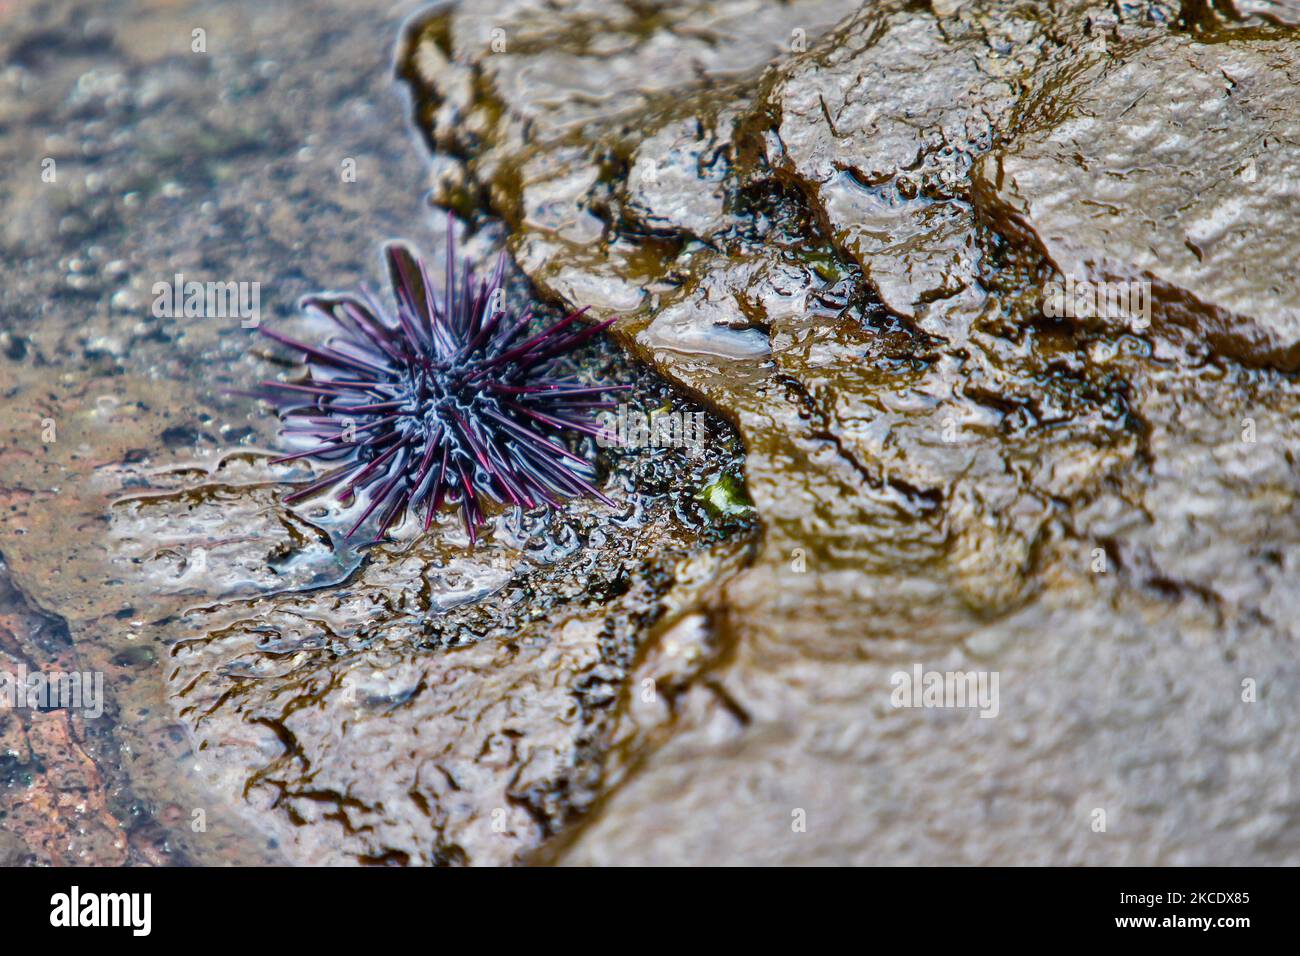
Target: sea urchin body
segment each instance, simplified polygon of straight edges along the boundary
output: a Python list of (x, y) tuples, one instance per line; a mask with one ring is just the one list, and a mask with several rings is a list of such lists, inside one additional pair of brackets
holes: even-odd
[(363, 287), (361, 295), (316, 295), (302, 304), (331, 318), (343, 333), (318, 347), (298, 342), (265, 328), (268, 337), (302, 354), (311, 376), (298, 383), (264, 382), (264, 387), (276, 389), (287, 432), (320, 442), (276, 461), (313, 458), (335, 464), (325, 475), (287, 497), (292, 502), (334, 488), (341, 502), (363, 495), (367, 502), (349, 537), (378, 509), (378, 541), (404, 510), (423, 511), (426, 531), (443, 502), (459, 503), (471, 543), (485, 518), (483, 498), (525, 507), (559, 507), (566, 498), (586, 495), (611, 503), (591, 482), (593, 466), (557, 439), (563, 431), (599, 435), (600, 427), (588, 417), (592, 410), (611, 406), (601, 395), (618, 389), (554, 375), (556, 359), (585, 342), (613, 323), (583, 325), (582, 309), (531, 335), (531, 310), (516, 314), (505, 309), (504, 255), (490, 278), (476, 284), (472, 266), (458, 264), (449, 228), (445, 286), (440, 293), (433, 290), (423, 261), (402, 242), (384, 247), (397, 311), (392, 319)]

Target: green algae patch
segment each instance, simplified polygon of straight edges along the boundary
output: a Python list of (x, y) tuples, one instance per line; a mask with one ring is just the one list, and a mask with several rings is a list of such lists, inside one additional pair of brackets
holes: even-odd
[(726, 474), (704, 487), (694, 496), (695, 500), (701, 502), (710, 513), (716, 517), (741, 515), (750, 513), (754, 506), (747, 496), (739, 480), (734, 475)]

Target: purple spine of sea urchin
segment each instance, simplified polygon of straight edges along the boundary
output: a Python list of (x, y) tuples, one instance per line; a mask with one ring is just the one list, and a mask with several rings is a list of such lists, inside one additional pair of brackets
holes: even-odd
[(561, 432), (601, 435), (601, 428), (588, 417), (594, 409), (612, 407), (601, 395), (624, 387), (591, 385), (553, 373), (556, 360), (607, 328), (614, 320), (584, 326), (580, 309), (533, 335), (531, 309), (515, 314), (505, 308), (504, 253), (490, 279), (476, 283), (470, 263), (458, 264), (450, 228), (444, 289), (435, 293), (422, 260), (402, 242), (384, 246), (396, 308), (395, 318), (390, 318), (363, 286), (361, 295), (314, 295), (302, 304), (331, 318), (343, 333), (321, 345), (306, 345), (264, 327), (265, 335), (303, 355), (311, 376), (299, 383), (269, 382), (289, 434), (304, 435), (321, 443), (275, 461), (312, 458), (337, 464), (322, 477), (286, 497), (291, 502), (337, 487), (340, 502), (364, 494), (367, 505), (348, 533), (350, 537), (379, 508), (378, 542), (401, 513), (423, 508), (425, 531), (443, 502), (459, 503), (471, 544), (485, 518), (483, 497), (524, 507), (559, 507), (564, 499), (585, 495), (611, 503), (591, 482), (594, 468), (556, 439)]

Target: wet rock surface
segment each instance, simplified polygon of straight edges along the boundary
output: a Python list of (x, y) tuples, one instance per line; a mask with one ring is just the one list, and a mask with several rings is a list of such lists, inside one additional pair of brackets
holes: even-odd
[(1294, 368), (1300, 355), (1300, 281), (1291, 252), (1300, 238), (1300, 198), (1294, 186), (1300, 154), (1293, 147), (1300, 125), (1289, 90), (1300, 76), (1296, 42), (1289, 34), (1264, 31), (1226, 43), (1204, 43), (1180, 36), (1140, 42), (1121, 58), (1107, 57), (1044, 95), (1051, 102), (1031, 103), (1027, 111), (1043, 118), (1043, 128), (1019, 137), (1008, 149), (982, 162), (974, 183), (998, 230), (1023, 237), (1039, 248), (1057, 270), (1091, 282), (1151, 282), (1155, 321), (1183, 324), (1215, 351), (1252, 363)]
[[(322, 328), (294, 315), (298, 295), (377, 277), (379, 243), (399, 234), (436, 253), (443, 219), (421, 201), (427, 168), (392, 66), (404, 11), (323, 7), (305, 27), (292, 5), (165, 8), (128, 3), (93, 18), (73, 6), (35, 11), (6, 30), (5, 156), (31, 172), (6, 196), (5, 255), (17, 268), (3, 290), (3, 545), (14, 579), (59, 613), (69, 653), (29, 664), (48, 672), (68, 658), (106, 680), (111, 718), (14, 713), (6, 721), (5, 854), (23, 862), (509, 863), (576, 818), (623, 772), (619, 752), (671, 718), (668, 694), (718, 652), (706, 620), (713, 591), (749, 554), (753, 519), (740, 491), (716, 507), (711, 489), (741, 486), (741, 447), (724, 421), (706, 418), (702, 448), (589, 449), (616, 509), (581, 502), (557, 516), (497, 514), (487, 539), (474, 549), (450, 512), (423, 538), (406, 526), (395, 542), (362, 553), (343, 540), (343, 507), (318, 501), (290, 509), (283, 495), (315, 473), (309, 464), (269, 465), (278, 424), (268, 410), (228, 391), (300, 371), (263, 346), (244, 315), (157, 315), (152, 285), (175, 278), (259, 283), (263, 320), (315, 337)], [(657, 415), (705, 414), (606, 343), (576, 356), (574, 374), (632, 385), (635, 407)], [(646, 658), (646, 648), (689, 613), (701, 626), (687, 656)], [(664, 687), (632, 722), (625, 697), (633, 672)], [(490, 262), (500, 231), (487, 224), (460, 237), (475, 260)], [(16, 659), (41, 619), (19, 616), (13, 629)], [(531, 293), (518, 275), (508, 291), (520, 301)], [(323, 59), (359, 67), (320, 70)]]
[[(13, 584), (0, 627), (4, 653), (103, 671), (111, 702), (108, 722), (9, 714), (3, 854), (42, 863), (71, 825), (57, 792), (85, 794), (80, 859), (100, 862), (499, 863), (1297, 863), (1295, 590), (1296, 302), (1294, 19), (1288, 3), (722, 3), (565, 5), (513, 0), (421, 13), (326, 5), (305, 18), (286, 5), (50, 7), (6, 17), (0, 153), (32, 174), (8, 186), (0, 235), (14, 275), (0, 290), (0, 498), (7, 510), (0, 541)], [(421, 200), (428, 184), (474, 231), (468, 249), (484, 262), (503, 241), (521, 270), (510, 292), (620, 320), (608, 341), (578, 357), (577, 373), (633, 385), (634, 405), (709, 415), (704, 452), (591, 449), (616, 509), (584, 502), (552, 518), (503, 512), (473, 550), (450, 512), (424, 537), (408, 526), (365, 555), (343, 544), (344, 509), (324, 501), (285, 506), (285, 483), (309, 479), (311, 465), (269, 465), (275, 420), (225, 389), (292, 374), (234, 320), (152, 316), (150, 284), (174, 276), (261, 280), (265, 318), (312, 337), (320, 328), (293, 316), (297, 295), (378, 276), (377, 245), (396, 233), (436, 251), (442, 218)], [(1048, 318), (1043, 296), (1062, 277), (1151, 281), (1154, 324)], [(971, 709), (894, 707), (894, 676), (914, 668), (998, 674), (996, 717)], [(66, 627), (67, 645), (42, 658), (30, 649), (51, 619)], [(191, 52), (191, 29), (207, 25), (208, 53)], [(39, 177), (45, 155), (59, 160), (56, 184)]]
[[(670, 737), (547, 858), (567, 862), (1191, 862), (1294, 859), (1286, 702), (1244, 703), (1242, 681), (1295, 681), (1289, 625), (1263, 609), (1279, 601), (1294, 536), (1269, 513), (1293, 500), (1290, 378), (1233, 364), (1283, 365), (1294, 277), (1268, 248), (1295, 245), (1285, 214), (1263, 216), (1226, 246), (1215, 271), (1181, 274), (1184, 235), (1207, 217), (1232, 227), (1205, 188), (1238, 145), (1289, 123), (1277, 106), (1291, 85), (1276, 71), (1236, 69), (1257, 82), (1238, 120), (1156, 97), (1130, 134), (1120, 77), (1188, 77), (1210, 65), (1292, 55), (1296, 37), (1256, 20), (1160, 4), (875, 4), (742, 82), (684, 76), (671, 104), (593, 54), (573, 73), (603, 75), (609, 101), (648, 103), (639, 114), (615, 111), (551, 142), (533, 133), (511, 87), (497, 82), (504, 54), (455, 44), (457, 16), (427, 26), (413, 70), (431, 143), (467, 162), (443, 173), (447, 201), (463, 190), (486, 197), (512, 228), (511, 249), (547, 293), (630, 315), (615, 337), (736, 421), (747, 447), (746, 480), (765, 527), (758, 559), (727, 584), (722, 630), (733, 652), (697, 684)], [(1179, 248), (1151, 280), (1211, 304), (1145, 330), (1047, 319), (1042, 296), (1062, 267), (1089, 276), (1087, 258), (1058, 259), (1053, 241), (1132, 258), (1121, 279), (1146, 275), (1141, 257)], [(997, 670), (1003, 683), (999, 717), (891, 706), (892, 677), (919, 662), (928, 670)], [(1038, 198), (1050, 223), (1005, 196), (1015, 182), (998, 175), (1077, 118), (1088, 127), (1053, 193)], [(1268, 153), (1278, 175), (1239, 203), (1278, 206), (1294, 150), (1280, 141)], [(1132, 215), (1098, 206), (1108, 187), (1130, 189)], [(1204, 204), (1142, 203), (1158, 183)], [(521, 56), (544, 75), (549, 53), (536, 43)], [(517, 4), (487, 12), (509, 36)], [(1277, 755), (1267, 784), (1250, 754)], [(1089, 827), (1098, 807), (1110, 815), (1104, 839)]]
[[(120, 761), (112, 742), (112, 717), (99, 714), (89, 721), (70, 708), (46, 707), (22, 709), (11, 705), (0, 710), (0, 785), (4, 793), (3, 814), (0, 818), (0, 865), (120, 865), (140, 855), (129, 851), (130, 806), (113, 784), (122, 780)], [(0, 561), (0, 669), (17, 679), (29, 673), (79, 673), (76, 652), (65, 622), (41, 610), (17, 589), (7, 567)]]

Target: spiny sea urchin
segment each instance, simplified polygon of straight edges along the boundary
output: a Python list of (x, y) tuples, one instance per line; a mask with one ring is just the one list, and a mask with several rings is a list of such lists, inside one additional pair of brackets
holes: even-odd
[(397, 312), (392, 320), (363, 285), (360, 295), (312, 295), (302, 305), (325, 314), (343, 333), (320, 346), (306, 345), (264, 327), (264, 335), (303, 354), (311, 376), (299, 383), (264, 382), (262, 387), (279, 390), (280, 417), (295, 420), (284, 432), (316, 439), (322, 444), (276, 459), (278, 463), (307, 457), (344, 463), (287, 497), (292, 502), (344, 483), (337, 498), (346, 502), (359, 493), (367, 496), (366, 508), (348, 532), (349, 538), (380, 507), (378, 542), (405, 507), (414, 513), (423, 505), (425, 531), (444, 501), (460, 504), (471, 544), (485, 518), (482, 497), (530, 508), (541, 504), (556, 508), (566, 499), (586, 494), (612, 504), (591, 482), (593, 466), (547, 434), (568, 431), (598, 436), (601, 428), (587, 416), (590, 410), (611, 407), (600, 395), (627, 387), (594, 385), (555, 375), (556, 360), (611, 325), (614, 319), (574, 330), (585, 310), (574, 311), (544, 330), (527, 336), (533, 318), (529, 307), (517, 314), (505, 309), (504, 253), (490, 278), (477, 284), (470, 263), (458, 264), (452, 231), (449, 227), (445, 287), (436, 294), (420, 257), (400, 241), (384, 247)]

